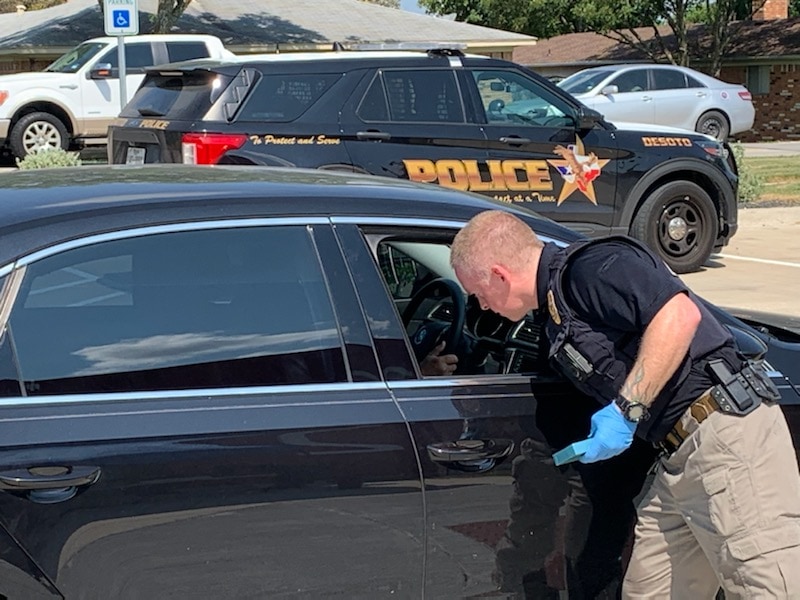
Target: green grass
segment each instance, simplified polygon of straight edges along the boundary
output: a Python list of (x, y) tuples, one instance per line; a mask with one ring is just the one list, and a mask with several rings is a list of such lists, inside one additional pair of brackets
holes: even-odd
[(800, 159), (793, 157), (752, 157), (743, 159), (739, 171), (745, 170), (761, 179), (762, 183), (760, 198), (748, 203), (752, 205), (780, 203), (790, 205), (800, 205)]

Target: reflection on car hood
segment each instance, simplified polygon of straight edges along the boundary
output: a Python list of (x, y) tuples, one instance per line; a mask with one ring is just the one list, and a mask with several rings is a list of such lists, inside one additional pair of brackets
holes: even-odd
[(660, 133), (677, 135), (703, 136), (714, 141), (713, 137), (695, 131), (674, 127), (649, 123), (642, 123), (619, 121), (609, 121), (619, 130), (643, 132), (654, 133)]

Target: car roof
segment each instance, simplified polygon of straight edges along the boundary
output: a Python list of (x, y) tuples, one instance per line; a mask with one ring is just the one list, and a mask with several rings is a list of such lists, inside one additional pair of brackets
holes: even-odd
[(79, 237), (123, 229), (188, 221), (269, 217), (329, 217), (333, 216), (465, 220), (483, 210), (503, 208), (535, 222), (535, 229), (546, 236), (568, 241), (580, 237), (574, 231), (522, 208), (500, 203), (478, 195), (449, 189), (432, 184), (420, 184), (398, 179), (305, 169), (246, 166), (205, 166), (160, 164), (137, 167), (101, 165), (62, 169), (19, 170), (5, 175), (0, 186), (0, 266), (40, 249)]
[(713, 83), (720, 84), (735, 85), (717, 79), (704, 73), (691, 68), (678, 65), (668, 64), (646, 63), (627, 63), (625, 64), (617, 64), (604, 66), (600, 66), (584, 69), (578, 72), (616, 72), (620, 71), (645, 68), (650, 69), (657, 69), (678, 70), (686, 73), (707, 84)]

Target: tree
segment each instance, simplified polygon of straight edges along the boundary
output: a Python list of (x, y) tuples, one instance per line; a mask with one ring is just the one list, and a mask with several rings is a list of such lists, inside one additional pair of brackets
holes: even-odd
[[(456, 19), (472, 23), (546, 38), (567, 33), (594, 31), (618, 42), (638, 49), (655, 62), (668, 62), (687, 66), (693, 56), (703, 56), (705, 70), (712, 74), (718, 74), (724, 53), (734, 35), (766, 0), (419, 0), (419, 4), (434, 14), (454, 14)], [(800, 13), (800, 0), (789, 0), (792, 14)], [(703, 35), (689, 35), (693, 31), (702, 31)]]
[[(168, 33), (189, 5), (192, 0), (158, 0), (158, 4), (157, 13), (151, 18), (152, 28), (152, 33)], [(103, 0), (97, 0), (102, 12), (104, 5)]]

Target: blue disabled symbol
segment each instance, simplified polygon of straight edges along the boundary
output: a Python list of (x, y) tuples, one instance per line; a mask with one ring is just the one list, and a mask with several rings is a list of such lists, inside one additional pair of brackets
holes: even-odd
[(128, 27), (130, 24), (130, 12), (127, 10), (112, 10), (112, 18), (114, 26), (121, 28)]

